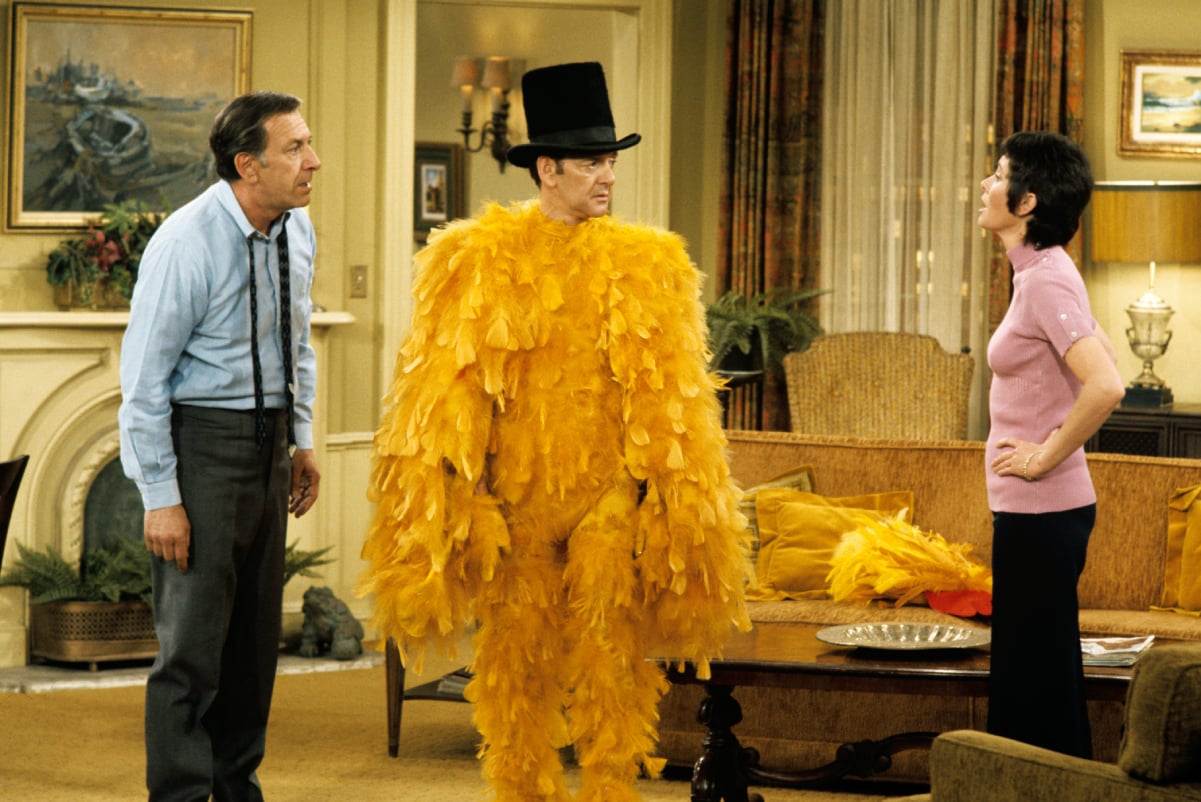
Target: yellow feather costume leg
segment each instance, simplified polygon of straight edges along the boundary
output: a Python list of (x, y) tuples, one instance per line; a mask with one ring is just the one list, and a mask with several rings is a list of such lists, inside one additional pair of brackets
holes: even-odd
[(474, 640), (473, 678), (466, 690), (467, 698), (475, 704), (474, 721), (483, 738), (479, 752), (484, 762), (484, 775), (497, 793), (497, 802), (566, 802), (571, 798), (563, 783), (563, 771), (558, 750), (569, 742), (565, 717), (564, 656), (566, 650), (562, 599), (555, 589), (562, 565), (552, 549), (540, 554), (524, 553), (521, 561), (505, 560), (486, 599), (477, 604), (480, 625)]

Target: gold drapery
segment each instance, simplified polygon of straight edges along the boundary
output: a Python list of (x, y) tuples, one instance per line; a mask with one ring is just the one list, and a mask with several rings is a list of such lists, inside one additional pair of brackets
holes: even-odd
[[(1078, 143), (1083, 141), (1084, 0), (998, 0), (996, 103), (994, 127), (997, 146), (1011, 133), (1032, 130), (1048, 130), (1062, 133)], [(989, 331), (995, 330), (1007, 310), (1011, 294), (1011, 266), (998, 245), (994, 250), (990, 271), (989, 306)], [(1079, 265), (1080, 249), (1078, 236), (1068, 250)]]
[[(727, 21), (727, 57), (725, 129), (723, 140), (723, 182), (720, 194), (718, 262), (716, 272), (718, 292), (731, 289), (748, 296), (780, 287), (807, 288), (814, 286), (819, 256), (822, 105), (825, 0), (732, 0)], [(730, 428), (788, 430), (786, 392), (782, 376), (767, 375), (762, 385), (746, 385), (731, 391), (727, 424)]]

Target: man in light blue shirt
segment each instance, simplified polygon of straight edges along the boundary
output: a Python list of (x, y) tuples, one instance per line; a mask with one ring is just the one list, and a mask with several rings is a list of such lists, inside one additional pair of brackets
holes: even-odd
[(151, 800), (255, 802), (264, 799), (255, 772), (262, 758), (278, 652), (288, 512), (303, 516), (317, 499), (320, 477), (313, 455), (312, 411), (317, 367), (309, 339), (315, 234), (306, 212), (315, 171), (321, 167), (296, 97), (276, 92), (253, 92), (233, 100), (218, 114), (209, 137), (220, 181), (168, 217), (150, 241), (142, 259), (121, 356), (121, 457), (126, 474), (137, 484), (143, 500), (145, 542), (152, 556), (155, 618), (160, 650), (146, 686), (147, 782)]

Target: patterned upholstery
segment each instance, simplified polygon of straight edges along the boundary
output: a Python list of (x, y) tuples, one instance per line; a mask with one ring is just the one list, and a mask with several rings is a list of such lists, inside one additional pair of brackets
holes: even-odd
[(971, 355), (946, 352), (932, 336), (891, 332), (854, 332), (817, 337), (807, 351), (789, 354), (783, 359), (788, 391), (791, 430), (797, 433), (920, 440), (966, 439), (968, 428), (968, 411), (974, 360)]

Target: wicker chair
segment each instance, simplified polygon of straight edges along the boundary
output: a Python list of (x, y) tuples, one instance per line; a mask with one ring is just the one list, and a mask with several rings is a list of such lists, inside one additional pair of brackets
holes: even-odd
[(807, 351), (787, 354), (783, 362), (787, 383), (791, 430), (796, 433), (924, 440), (967, 439), (968, 411), (974, 360), (971, 355), (946, 352), (933, 336), (890, 332), (853, 332), (817, 337)]

